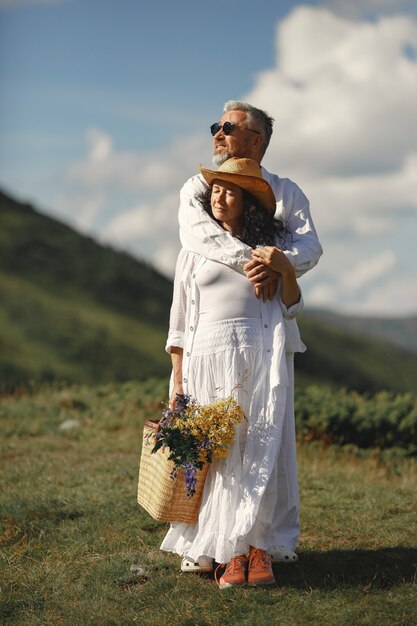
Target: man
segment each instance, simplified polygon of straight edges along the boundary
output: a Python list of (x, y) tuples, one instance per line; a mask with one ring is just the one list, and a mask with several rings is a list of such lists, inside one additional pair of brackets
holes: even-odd
[[(209, 217), (196, 198), (207, 186), (200, 174), (188, 180), (181, 190), (179, 214), (180, 238), (183, 247), (212, 260), (225, 264), (246, 275), (254, 285), (258, 297), (272, 298), (276, 291), (277, 277), (273, 272), (252, 258), (250, 248), (232, 236)], [(293, 371), (293, 359), (294, 351), (304, 350), (295, 320), (287, 320), (286, 325), (287, 339), (286, 344), (289, 390), (281, 450), (277, 464), (277, 488), (280, 495), (280, 514), (273, 522), (282, 540), (280, 545), (272, 546), (268, 552), (274, 562), (292, 562), (298, 559), (295, 550), (299, 532), (299, 509), (293, 395), (294, 384)], [(219, 123), (212, 124), (210, 129), (214, 139), (214, 152), (213, 161), (218, 167), (231, 157), (250, 158), (260, 164), (268, 146), (272, 134), (273, 120), (267, 113), (242, 101), (227, 101), (224, 106), (224, 112)], [(280, 219), (292, 236), (291, 249), (284, 251), (299, 276), (315, 266), (323, 253), (310, 215), (309, 202), (299, 187), (288, 179), (283, 179), (262, 168), (263, 176), (273, 189), (277, 204), (276, 217)], [(184, 571), (208, 571), (211, 565), (203, 555), (196, 564), (184, 558), (180, 568)]]

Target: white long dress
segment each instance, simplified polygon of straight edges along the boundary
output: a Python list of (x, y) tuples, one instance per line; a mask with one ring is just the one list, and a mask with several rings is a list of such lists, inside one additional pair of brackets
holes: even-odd
[(279, 516), (280, 489), (290, 489), (288, 477), (277, 475), (278, 456), (286, 452), (281, 449), (282, 437), (286, 435), (284, 422), (289, 382), (285, 354), (285, 334), (283, 317), (292, 318), (302, 309), (302, 300), (288, 311), (278, 297), (272, 302), (263, 302), (257, 299), (249, 281), (235, 270), (182, 249), (178, 258), (167, 348), (174, 346), (183, 347), (183, 391), (192, 395), (202, 405), (233, 394), (245, 413), (245, 419), (236, 429), (235, 440), (226, 459), (214, 459), (207, 474), (198, 521), (195, 525), (172, 523), (160, 549), (195, 559), (202, 555), (214, 558), (218, 562), (228, 562), (233, 556), (247, 552), (250, 545), (265, 549), (282, 541), (277, 529)]

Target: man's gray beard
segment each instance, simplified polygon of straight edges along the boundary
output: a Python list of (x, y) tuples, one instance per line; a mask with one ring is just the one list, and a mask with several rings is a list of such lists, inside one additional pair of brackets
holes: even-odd
[(220, 167), (224, 162), (228, 160), (232, 156), (228, 153), (224, 153), (222, 154), (214, 154), (212, 158), (212, 162), (213, 162), (215, 166)]

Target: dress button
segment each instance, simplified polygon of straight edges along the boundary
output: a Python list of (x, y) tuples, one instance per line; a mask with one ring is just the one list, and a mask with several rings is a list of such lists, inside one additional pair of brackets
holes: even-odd
[(187, 352), (186, 355), (188, 358), (190, 356), (190, 352)]
[(195, 304), (195, 300), (192, 300), (191, 303), (193, 306)]
[(194, 275), (193, 273), (192, 278), (195, 278), (195, 274)]
[(266, 324), (265, 323), (264, 328), (268, 328), (268, 325)]
[(185, 382), (187, 382), (187, 378), (185, 376), (183, 379), (183, 382), (187, 383)]
[(270, 353), (272, 351), (269, 349), (267, 349), (267, 353)]
[(194, 329), (192, 325), (190, 328), (190, 331), (193, 331)]

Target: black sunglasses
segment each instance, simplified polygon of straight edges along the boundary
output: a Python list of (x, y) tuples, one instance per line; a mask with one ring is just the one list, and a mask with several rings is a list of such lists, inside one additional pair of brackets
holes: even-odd
[[(233, 131), (237, 128), (237, 125), (230, 122), (226, 121), (223, 125), (219, 123), (215, 123), (210, 126), (210, 131), (213, 137), (222, 129), (225, 136), (231, 135)], [(254, 133), (261, 134), (255, 130), (247, 128), (241, 128), (241, 130), (247, 130)]]

